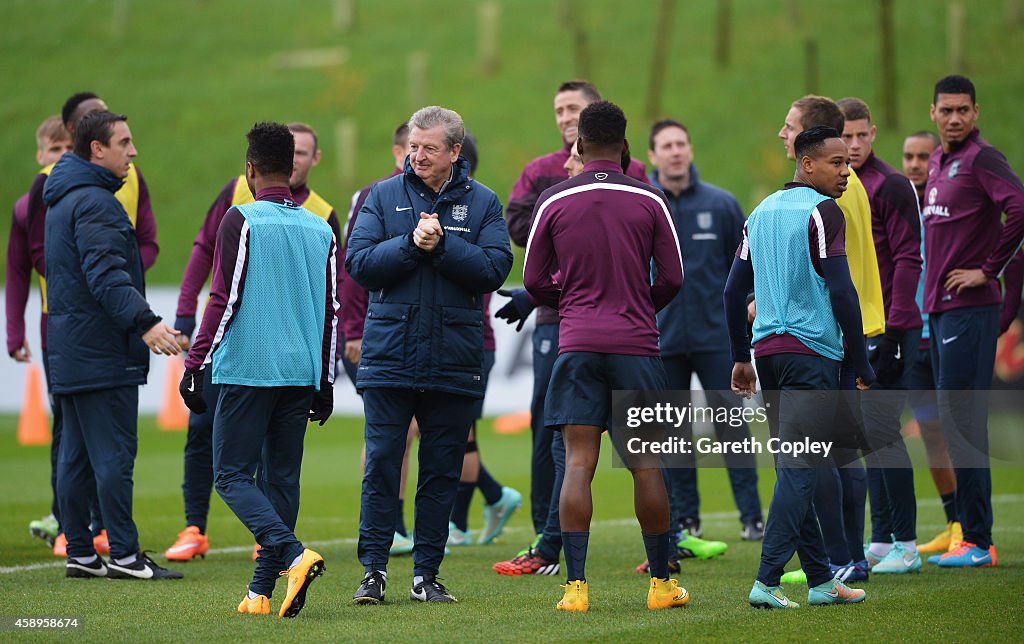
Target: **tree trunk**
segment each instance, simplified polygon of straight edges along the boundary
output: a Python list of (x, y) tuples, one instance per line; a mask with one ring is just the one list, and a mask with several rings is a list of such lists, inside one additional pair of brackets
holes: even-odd
[(674, 13), (675, 5), (675, 0), (661, 0), (657, 18), (656, 29), (653, 42), (651, 68), (645, 113), (649, 121), (653, 121), (659, 117), (661, 109), (661, 99), (663, 91), (667, 60), (670, 48), (672, 18)]

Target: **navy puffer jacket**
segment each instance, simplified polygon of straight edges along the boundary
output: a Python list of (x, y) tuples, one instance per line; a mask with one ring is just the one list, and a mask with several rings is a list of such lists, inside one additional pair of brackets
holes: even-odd
[(49, 365), (52, 394), (69, 394), (124, 386), (145, 384), (149, 366), (149, 351), (140, 336), (161, 320), (152, 311), (145, 299), (144, 273), (135, 232), (123, 208), (114, 195), (123, 182), (113, 172), (69, 153), (61, 157), (46, 181), (43, 197), (48, 208), (45, 224), (45, 252), (49, 315), (47, 320)]
[[(483, 295), (500, 287), (510, 271), (513, 260), (500, 201), (492, 190), (468, 177), (468, 163), (459, 157), (450, 181), (435, 195), (413, 171), (407, 158), (404, 173), (377, 183), (361, 209), (347, 248), (346, 267), (351, 277), (370, 292), (356, 388), (396, 388), (440, 391), (478, 398), (483, 397)], [(411, 237), (421, 212), (437, 213), (445, 235), (432, 253), (426, 253), (415, 246)]]

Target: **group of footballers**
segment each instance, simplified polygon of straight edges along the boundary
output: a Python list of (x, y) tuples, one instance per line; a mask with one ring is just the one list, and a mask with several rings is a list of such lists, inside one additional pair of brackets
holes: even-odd
[[(533, 543), (492, 569), (500, 575), (558, 575), (563, 551), (567, 578), (559, 610), (586, 612), (590, 603), (585, 568), (592, 508), (590, 491), (604, 430), (611, 430), (611, 390), (688, 390), (694, 374), (717, 404), (735, 406), (759, 390), (770, 403), (769, 424), (773, 438), (836, 440), (840, 447), (826, 460), (778, 457), (776, 485), (765, 523), (753, 459), (735, 457), (726, 462), (745, 540), (762, 541), (761, 564), (748, 600), (757, 608), (797, 608), (781, 589), (785, 582), (807, 583), (810, 605), (863, 602), (865, 591), (847, 585), (878, 575), (920, 571), (922, 552), (941, 568), (995, 566), (985, 397), (991, 383), (996, 340), (1016, 318), (1024, 273), (1024, 187), (999, 152), (978, 135), (975, 87), (961, 75), (938, 81), (929, 111), (939, 133), (917, 132), (905, 138), (901, 172), (873, 154), (876, 128), (864, 100), (806, 96), (793, 103), (778, 134), (795, 169), (794, 180), (759, 204), (746, 221), (735, 197), (699, 178), (688, 128), (676, 119), (654, 123), (647, 145), (652, 172), (630, 154), (625, 115), (586, 81), (566, 81), (553, 96), (561, 148), (526, 164), (504, 209), (509, 240), (526, 248), (524, 288), (497, 292), (509, 298), (494, 314), (520, 330), (534, 309), (531, 491)], [(209, 277), (231, 273), (224, 261), (257, 261), (223, 254), (230, 212), (239, 231), (266, 199), (279, 210), (300, 206), (328, 224), (338, 244), (331, 249), (341, 340), (331, 352), (355, 383), (363, 355), (362, 333), (372, 290), (345, 272), (345, 246), (377, 182), (353, 195), (344, 234), (336, 211), (306, 181), (322, 156), (314, 129), (292, 122), (293, 162), (287, 178), (251, 157), (247, 174), (227, 181), (203, 221), (183, 277), (174, 328), (188, 339), (196, 332), (197, 299)], [(165, 553), (167, 561), (187, 561), (208, 553), (207, 518), (213, 484), (254, 533), (257, 573), (239, 612), (267, 614), (276, 566), (303, 569), (279, 614), (293, 617), (303, 606), (307, 586), (323, 569), (323, 559), (294, 539), (295, 516), (284, 517), (280, 540), (256, 529), (232, 503), (215, 442), (229, 411), (215, 371), (224, 330), (212, 322), (200, 355), (191, 356), (182, 391), (191, 410), (184, 462), (185, 528)], [(702, 539), (695, 467), (670, 468), (656, 458), (628, 459), (647, 560), (636, 569), (651, 576), (646, 604), (652, 609), (683, 606), (691, 596), (671, 578), (685, 558), (707, 559), (725, 553), (727, 543)], [(76, 122), (107, 105), (92, 93), (78, 93), (37, 130), (39, 176), (15, 207), (7, 259), (8, 352), (16, 361), (32, 360), (23, 327), (31, 270), (44, 277), (41, 194), (54, 163), (68, 150)], [(486, 497), (480, 544), (494, 541), (522, 502), (522, 495), (491, 477), (470, 432), (455, 493), (447, 496), (448, 547), (471, 543), (467, 513), (476, 488)], [(908, 403), (920, 427), (948, 527), (928, 543), (918, 544), (913, 470), (900, 434), (900, 415)], [(135, 231), (144, 268), (156, 261), (156, 230), (146, 182), (134, 163), (117, 195)], [(61, 418), (56, 404), (52, 450), (54, 502), (51, 514), (30, 524), (32, 534), (48, 541), (58, 556), (67, 556), (56, 488)], [(298, 507), (297, 470), (287, 486), (264, 449), (256, 485), (277, 509)], [(416, 553), (418, 536), (405, 528), (402, 509), (409, 450), (405, 451), (390, 555)], [(415, 171), (409, 124), (400, 125), (392, 139), (393, 177)], [(409, 238), (424, 253), (459, 228), (433, 229), (428, 212)], [(308, 416), (322, 422), (329, 413), (333, 366), (324, 369)], [(356, 603), (381, 603), (386, 574), (368, 566)], [(110, 552), (96, 492), (88, 491), (95, 552)], [(419, 576), (411, 596), (428, 601), (455, 601), (439, 582)], [(475, 141), (468, 133), (450, 150), (472, 175), (479, 157)], [(715, 425), (716, 439), (728, 443), (751, 437), (748, 426)], [(495, 358), (485, 295), (483, 382)], [(231, 320), (232, 294), (223, 294), (217, 317)], [(870, 497), (871, 541), (864, 543), (866, 498)], [(415, 416), (403, 440), (411, 446), (419, 431)], [(231, 402), (241, 419), (258, 404)], [(802, 569), (783, 574), (795, 551)], [(42, 335), (46, 362), (46, 299), (44, 286)], [(260, 147), (254, 127), (249, 152)]]

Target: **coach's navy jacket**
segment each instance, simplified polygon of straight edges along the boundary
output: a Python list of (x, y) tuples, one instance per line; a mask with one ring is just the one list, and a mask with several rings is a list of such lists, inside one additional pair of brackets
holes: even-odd
[(140, 336), (160, 320), (152, 311), (144, 298), (144, 273), (135, 232), (125, 211), (114, 195), (123, 182), (110, 171), (68, 152), (59, 160), (46, 182), (43, 197), (48, 209), (45, 225), (45, 253), (49, 314), (47, 324), (51, 393), (68, 394), (124, 386), (145, 384), (149, 366), (149, 353)]
[[(407, 158), (403, 173), (377, 183), (361, 209), (348, 243), (345, 266), (351, 277), (370, 292), (356, 388), (401, 388), (439, 391), (482, 398), (483, 328), (483, 294), (501, 287), (512, 266), (512, 255), (499, 200), (492, 190), (468, 177), (468, 163), (461, 157), (453, 167), (453, 176), (435, 195), (413, 171)], [(411, 237), (421, 211), (438, 215), (445, 234), (433, 252), (427, 253), (416, 247)]]
[(691, 166), (691, 184), (677, 196), (665, 190), (658, 182), (656, 169), (650, 175), (651, 184), (664, 191), (674, 219), (686, 276), (682, 288), (672, 302), (658, 313), (661, 355), (665, 357), (691, 353), (729, 351), (730, 345), (723, 307), (719, 304), (735, 253), (741, 239), (745, 217), (736, 199), (726, 190), (701, 181), (696, 166)]

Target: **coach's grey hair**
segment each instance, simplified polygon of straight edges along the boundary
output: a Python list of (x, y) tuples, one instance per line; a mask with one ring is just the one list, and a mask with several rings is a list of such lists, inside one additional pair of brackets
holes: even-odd
[(445, 142), (449, 149), (458, 144), (462, 144), (465, 137), (465, 128), (462, 118), (457, 112), (438, 106), (428, 106), (420, 109), (413, 114), (408, 123), (410, 128), (425, 129), (430, 129), (440, 125), (443, 129)]

